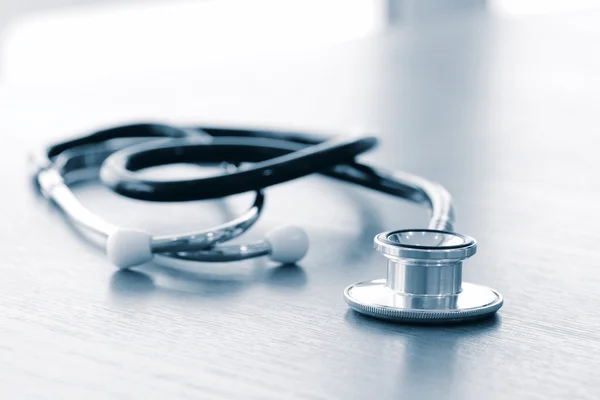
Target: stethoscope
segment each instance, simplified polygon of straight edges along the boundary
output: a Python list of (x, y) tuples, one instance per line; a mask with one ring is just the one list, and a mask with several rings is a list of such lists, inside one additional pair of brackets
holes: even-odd
[[(75, 225), (106, 238), (106, 252), (110, 261), (119, 268), (131, 268), (154, 260), (166, 264), (173, 262), (225, 262), (267, 256), (277, 263), (292, 264), (301, 260), (308, 251), (308, 237), (300, 227), (283, 226), (268, 232), (263, 240), (241, 244), (226, 243), (246, 232), (258, 219), (264, 206), (264, 188), (315, 173), (319, 173), (429, 206), (431, 218), (427, 229), (400, 230), (381, 233), (374, 238), (374, 246), (387, 260), (387, 278), (349, 285), (344, 291), (345, 301), (358, 312), (382, 319), (410, 322), (439, 322), (472, 320), (492, 315), (503, 305), (503, 296), (496, 291), (483, 286), (462, 282), (462, 262), (476, 253), (477, 243), (472, 237), (453, 232), (454, 213), (450, 194), (440, 185), (406, 172), (387, 172), (356, 162), (357, 156), (373, 148), (378, 143), (375, 137), (349, 137), (330, 138), (287, 132), (201, 127), (181, 128), (159, 124), (136, 124), (114, 127), (50, 146), (34, 154), (35, 182), (42, 195), (56, 205)], [(236, 218), (213, 228), (179, 234), (154, 236), (142, 230), (120, 228), (86, 209), (69, 187), (76, 181), (99, 178), (105, 185), (123, 196), (146, 201), (167, 202), (213, 199), (251, 191), (255, 192), (253, 205)], [(142, 174), (143, 169), (172, 163), (221, 164), (223, 172), (214, 176), (179, 180), (163, 180)]]

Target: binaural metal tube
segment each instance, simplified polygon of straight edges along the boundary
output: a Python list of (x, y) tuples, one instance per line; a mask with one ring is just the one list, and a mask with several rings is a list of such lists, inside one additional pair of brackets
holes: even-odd
[(427, 205), (431, 211), (428, 229), (449, 231), (453, 231), (454, 215), (454, 209), (452, 203), (452, 198), (448, 191), (441, 185), (421, 177), (401, 171), (392, 172), (358, 163), (354, 163), (336, 166), (325, 174), (344, 181), (350, 182), (417, 203)]
[(152, 243), (152, 249), (154, 253), (171, 253), (184, 251), (189, 252), (206, 249), (216, 244), (230, 240), (239, 236), (251, 227), (258, 220), (264, 205), (264, 195), (262, 191), (258, 191), (254, 203), (251, 208), (238, 217), (233, 220), (209, 229), (188, 233), (173, 235), (154, 236)]
[[(33, 159), (37, 184), (43, 195), (57, 205), (68, 218), (82, 228), (106, 238), (118, 229), (117, 226), (105, 220), (84, 207), (68, 185), (73, 182), (97, 178), (99, 166), (108, 155), (122, 147), (140, 141), (140, 137), (131, 140), (117, 139), (62, 152), (53, 163), (41, 151), (36, 153)], [(268, 254), (270, 250), (269, 244), (265, 242), (243, 245), (214, 246), (220, 243), (236, 238), (250, 228), (258, 219), (264, 206), (264, 193), (257, 190), (253, 205), (246, 211), (235, 219), (213, 228), (180, 234), (154, 236), (152, 242), (153, 253), (181, 259), (197, 261), (228, 261), (241, 260)]]
[(428, 229), (438, 230), (453, 231), (454, 215), (454, 209), (452, 203), (452, 198), (449, 192), (441, 185), (418, 176), (399, 171), (396, 171), (391, 174), (395, 180), (408, 184), (412, 184), (421, 191), (425, 196), (425, 201), (429, 204), (431, 211), (430, 221), (428, 225)]
[(165, 253), (160, 255), (176, 259), (192, 261), (217, 262), (221, 262), (238, 261), (271, 254), (271, 247), (267, 241), (262, 240), (256, 242), (242, 245), (234, 244), (231, 245), (223, 244), (213, 247), (208, 250), (203, 250), (175, 253)]
[(38, 173), (38, 180), (41, 190), (45, 197), (51, 200), (73, 221), (79, 225), (97, 234), (107, 237), (118, 228), (117, 227), (93, 213), (83, 206), (68, 187), (59, 173), (55, 168), (42, 171)]

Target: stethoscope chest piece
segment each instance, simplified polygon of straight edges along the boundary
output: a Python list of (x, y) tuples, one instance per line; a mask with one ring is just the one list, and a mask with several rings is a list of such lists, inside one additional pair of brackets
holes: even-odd
[(387, 278), (358, 283), (347, 287), (344, 292), (346, 301), (355, 311), (382, 319), (406, 322), (439, 323), (477, 319), (489, 316), (501, 308), (503, 301), (501, 294), (487, 287), (462, 282), (462, 261), (476, 253), (477, 243), (473, 238), (452, 232), (433, 230), (401, 230), (382, 233), (376, 236), (374, 240), (376, 249), (387, 258)]

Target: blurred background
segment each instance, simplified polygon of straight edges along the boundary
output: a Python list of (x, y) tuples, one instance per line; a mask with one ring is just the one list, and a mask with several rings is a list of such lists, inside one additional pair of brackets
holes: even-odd
[(524, 16), (576, 12), (600, 8), (600, 3), (592, 0), (559, 1), (527, 0), (331, 0), (325, 1), (225, 0), (176, 1), (137, 0), (3, 0), (0, 5), (0, 84), (24, 86), (73, 85), (103, 81), (156, 78), (160, 75), (198, 71), (206, 64), (236, 65), (279, 60), (378, 33), (391, 27), (460, 18), (465, 14), (479, 13), (483, 16), (518, 18)]
[[(476, 78), (492, 58), (487, 44), (482, 46), (479, 39), (493, 33), (493, 24), (476, 24), (480, 20), (531, 18), (552, 14), (568, 15), (600, 9), (600, 3), (592, 0), (559, 1), (525, 0), (291, 0), (219, 0), (179, 1), (137, 0), (2, 0), (0, 4), (0, 106), (0, 122), (12, 117), (8, 127), (20, 126), (15, 110), (34, 109), (39, 117), (47, 118), (43, 128), (50, 126), (61, 132), (78, 131), (137, 118), (210, 120), (216, 122), (312, 127), (310, 121), (317, 121), (318, 128), (372, 127), (385, 130), (379, 108), (404, 102), (388, 98), (399, 92), (413, 93), (422, 89), (409, 87), (432, 63), (448, 73), (430, 85), (436, 99), (439, 85), (478, 87), (490, 84)], [(394, 70), (396, 50), (405, 45), (398, 42), (391, 46), (378, 44), (348, 51), (347, 46), (393, 30), (417, 39), (409, 42), (407, 70)], [(447, 37), (445, 48), (430, 47), (434, 33)], [(57, 115), (78, 113), (81, 118), (68, 120)], [(450, 86), (448, 93), (463, 97), (470, 89), (463, 93)], [(327, 112), (313, 101), (318, 96), (321, 104), (328, 104)], [(269, 108), (283, 103), (276, 113), (268, 112)]]

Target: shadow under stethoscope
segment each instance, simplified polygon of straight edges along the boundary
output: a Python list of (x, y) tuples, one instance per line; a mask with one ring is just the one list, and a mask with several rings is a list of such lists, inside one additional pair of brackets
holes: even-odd
[[(461, 353), (462, 344), (484, 336), (493, 336), (502, 325), (501, 317), (496, 315), (467, 323), (450, 323), (442, 325), (404, 324), (392, 323), (365, 316), (349, 309), (345, 316), (347, 324), (358, 331), (369, 336), (377, 336), (381, 338), (369, 351), (380, 352), (382, 359), (382, 368), (390, 368), (390, 363), (398, 367), (400, 375), (391, 391), (399, 397), (404, 396), (422, 398), (430, 396), (453, 397), (462, 397), (460, 392), (461, 373), (457, 367)], [(390, 359), (389, 354), (395, 354)]]
[[(261, 283), (273, 289), (281, 288), (287, 291), (292, 290), (302, 290), (306, 285), (308, 280), (306, 273), (300, 265), (283, 265), (264, 269), (252, 275), (248, 275), (244, 278), (230, 279), (216, 279), (212, 276), (202, 275), (195, 272), (188, 272), (158, 265), (154, 265), (143, 272), (135, 270), (119, 270), (112, 275), (110, 283), (111, 292), (118, 297), (126, 297), (130, 298), (143, 297), (155, 294), (165, 294), (180, 297), (194, 297), (211, 298), (225, 296), (232, 296), (244, 290), (250, 285), (256, 285)], [(165, 281), (164, 277), (168, 279), (160, 285), (157, 280)]]

